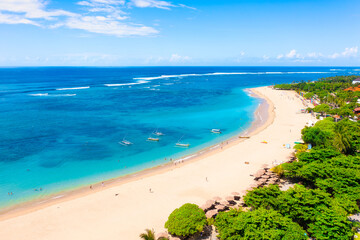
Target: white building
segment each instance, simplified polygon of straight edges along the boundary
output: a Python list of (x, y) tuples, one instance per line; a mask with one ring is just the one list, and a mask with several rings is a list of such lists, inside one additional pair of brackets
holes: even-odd
[(358, 78), (354, 80), (353, 79), (352, 84), (360, 84), (360, 78)]

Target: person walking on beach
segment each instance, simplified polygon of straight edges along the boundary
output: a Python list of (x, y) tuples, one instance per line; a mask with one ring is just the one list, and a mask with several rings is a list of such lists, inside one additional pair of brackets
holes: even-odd
[(91, 191), (93, 188), (91, 184), (90, 187)]

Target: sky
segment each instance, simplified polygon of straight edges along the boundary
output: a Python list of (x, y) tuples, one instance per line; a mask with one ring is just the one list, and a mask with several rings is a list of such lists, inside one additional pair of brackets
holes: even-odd
[(360, 0), (178, 0), (169, 1), (165, 0), (0, 0), (0, 66), (360, 66)]

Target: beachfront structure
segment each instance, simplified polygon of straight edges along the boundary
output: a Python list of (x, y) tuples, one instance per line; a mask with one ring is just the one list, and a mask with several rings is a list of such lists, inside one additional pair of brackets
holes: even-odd
[(359, 115), (360, 113), (360, 107), (358, 107), (354, 109), (354, 114)]
[(360, 78), (358, 78), (354, 80), (353, 79), (352, 84), (360, 84)]

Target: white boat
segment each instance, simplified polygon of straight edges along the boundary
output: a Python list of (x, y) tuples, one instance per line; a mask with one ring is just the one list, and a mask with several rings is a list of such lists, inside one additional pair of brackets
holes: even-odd
[(211, 132), (214, 133), (221, 134), (221, 130), (219, 129), (212, 129)]
[(152, 137), (148, 137), (148, 140), (151, 141), (159, 141), (159, 138)]
[(191, 145), (187, 143), (182, 143), (178, 142), (177, 144), (176, 142), (176, 146), (184, 147), (188, 147)]
[(120, 142), (118, 143), (125, 146), (132, 145), (133, 143), (127, 140), (125, 140), (125, 138)]
[(176, 144), (176, 146), (183, 147), (188, 147), (191, 145), (188, 143), (182, 143), (180, 142), (183, 137), (183, 135), (178, 141)]
[(159, 131), (158, 130), (157, 128), (156, 131), (153, 132), (154, 135), (158, 136), (162, 136), (165, 134)]

